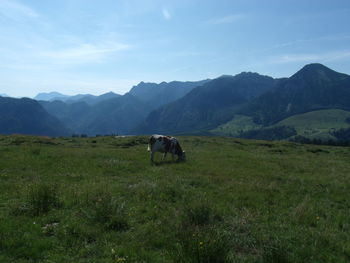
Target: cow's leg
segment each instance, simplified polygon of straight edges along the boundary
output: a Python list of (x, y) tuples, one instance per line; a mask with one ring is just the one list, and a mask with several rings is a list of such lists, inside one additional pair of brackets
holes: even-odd
[(164, 152), (162, 160), (164, 161), (166, 157), (167, 153), (168, 152)]
[(154, 152), (151, 151), (150, 156), (150, 162), (153, 163), (154, 163)]
[(172, 151), (172, 160), (174, 163), (174, 153)]

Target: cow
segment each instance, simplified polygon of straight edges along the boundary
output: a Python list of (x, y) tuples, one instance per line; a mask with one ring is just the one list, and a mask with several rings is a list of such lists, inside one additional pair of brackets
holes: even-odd
[(153, 159), (155, 152), (162, 152), (163, 156), (162, 160), (164, 160), (168, 152), (172, 154), (172, 159), (174, 162), (174, 155), (178, 155), (178, 161), (184, 161), (186, 160), (186, 156), (185, 151), (183, 151), (177, 139), (173, 137), (161, 135), (152, 135), (149, 139), (148, 150), (150, 153), (150, 160), (152, 164), (154, 161)]

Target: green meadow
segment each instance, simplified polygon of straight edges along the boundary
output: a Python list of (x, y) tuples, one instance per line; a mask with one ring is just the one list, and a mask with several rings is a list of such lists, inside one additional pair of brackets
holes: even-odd
[(350, 262), (350, 148), (308, 145), (285, 142), (256, 141), (231, 138), (182, 136), (178, 138), (187, 154), (187, 162), (172, 162), (170, 156), (162, 163), (160, 154), (156, 154), (156, 164), (151, 166), (147, 150), (148, 137), (45, 138), (47, 137), (15, 136), (0, 136), (0, 262), (189, 262)]
[(338, 109), (328, 109), (326, 110), (321, 110), (309, 112), (302, 114), (292, 116), (281, 121), (276, 125), (283, 125), (293, 127), (296, 129), (298, 135), (310, 138), (317, 138), (326, 140), (329, 139), (336, 139), (331, 133), (337, 130), (344, 128), (349, 128), (350, 124), (348, 120), (350, 119), (350, 112)]
[[(294, 128), (296, 132), (296, 134), (310, 139), (318, 139), (326, 141), (329, 140), (338, 140), (332, 133), (340, 129), (345, 129), (350, 127), (350, 112), (338, 109), (324, 109), (322, 110), (311, 111), (306, 113), (294, 115), (283, 120), (271, 126), (264, 127), (255, 123), (254, 122), (252, 117), (241, 115), (237, 115), (230, 121), (210, 131), (213, 135), (234, 136), (240, 137), (242, 133), (254, 130), (274, 128), (282, 126), (286, 126)], [(292, 139), (295, 137), (293, 136), (287, 139)]]

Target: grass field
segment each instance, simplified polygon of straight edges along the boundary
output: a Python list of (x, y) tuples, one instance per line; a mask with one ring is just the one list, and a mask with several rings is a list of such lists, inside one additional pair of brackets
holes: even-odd
[(146, 150), (147, 137), (56, 138), (13, 136), (0, 136), (0, 262), (350, 262), (350, 152), (349, 148), (303, 145), (293, 143), (257, 141), (215, 137), (179, 137), (180, 141), (187, 154), (187, 162), (173, 163), (169, 160), (160, 163), (160, 153), (156, 165), (151, 165)]

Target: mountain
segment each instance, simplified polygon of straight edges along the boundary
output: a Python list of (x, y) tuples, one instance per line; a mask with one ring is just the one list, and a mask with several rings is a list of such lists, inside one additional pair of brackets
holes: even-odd
[(150, 111), (162, 105), (175, 100), (187, 93), (194, 88), (200, 86), (209, 80), (202, 80), (204, 81), (188, 82), (173, 81), (168, 83), (164, 82), (159, 84), (142, 82), (133, 88), (126, 94), (122, 96), (111, 92), (99, 96), (87, 95), (80, 95), (64, 97), (57, 100), (53, 97), (48, 101), (40, 101), (43, 107), (51, 114), (56, 117), (69, 127), (76, 133), (92, 135), (99, 134), (128, 134), (140, 123), (146, 118)]
[(111, 92), (110, 92), (97, 96), (89, 94), (80, 94), (71, 96), (62, 94), (57, 92), (52, 92), (48, 93), (40, 93), (36, 96), (34, 98), (35, 100), (44, 101), (62, 101), (67, 103), (84, 102), (91, 105), (98, 103), (104, 100), (106, 100), (112, 98), (120, 97), (121, 95)]
[(320, 109), (337, 109), (350, 110), (350, 76), (332, 70), (320, 64), (309, 64), (304, 67), (295, 74), (289, 78), (279, 81), (274, 88), (254, 100), (240, 111), (241, 114), (253, 117), (255, 123), (264, 125), (264, 126), (276, 123), (290, 116)]
[(88, 113), (84, 117), (79, 126), (76, 132), (85, 133), (89, 135), (104, 134), (129, 134), (131, 129), (135, 127), (138, 124), (147, 116), (151, 109), (149, 105), (141, 101), (130, 94), (126, 94), (126, 95), (103, 101), (91, 107)]
[(93, 103), (91, 104), (95, 104), (109, 99), (121, 97), (122, 95), (111, 92), (106, 93), (98, 96), (97, 95)]
[(70, 134), (69, 130), (56, 118), (47, 113), (37, 101), (27, 98), (17, 99), (0, 97), (0, 134), (11, 134), (15, 133), (22, 134), (55, 136), (66, 136)]
[(70, 128), (73, 132), (77, 132), (77, 130), (80, 126), (85, 117), (89, 115), (91, 108), (92, 107), (85, 102), (78, 102), (69, 104), (59, 100), (53, 101), (39, 101), (40, 103), (48, 113), (60, 120), (65, 126)]
[(120, 97), (121, 95), (111, 92), (109, 92), (98, 96), (87, 94), (79, 94), (74, 96), (70, 96), (64, 99), (60, 99), (63, 101), (67, 103), (84, 102), (85, 102), (90, 105), (93, 105), (98, 103), (104, 100)]
[(178, 100), (164, 106), (150, 113), (146, 120), (135, 130), (139, 133), (176, 133), (191, 132), (203, 130), (208, 130), (218, 125), (231, 119), (236, 109), (243, 104), (248, 102), (275, 86), (276, 80), (270, 77), (248, 72), (244, 72), (235, 76), (223, 76), (205, 83), (203, 86), (195, 88), (183, 97)]
[[(90, 105), (83, 101), (68, 103), (61, 101), (55, 101), (49, 102), (41, 101), (42, 106), (51, 114), (56, 117), (76, 133), (91, 135), (93, 136), (97, 134), (128, 134), (130, 130), (143, 120), (151, 110), (151, 106), (144, 102), (136, 98), (130, 94), (126, 94), (126, 95), (114, 97), (112, 94), (112, 98), (103, 100), (100, 102)], [(107, 93), (105, 97), (109, 97)]]
[[(184, 82), (140, 83), (123, 96), (111, 92), (98, 96), (83, 94), (69, 96), (57, 93), (39, 94), (35, 97), (45, 99), (39, 101), (42, 106), (31, 100), (26, 99), (9, 102), (2, 97), (3, 105), (0, 109), (2, 113), (0, 121), (2, 132), (7, 133), (17, 132), (35, 134), (63, 134), (64, 126), (76, 133), (91, 135), (102, 134), (147, 134), (154, 133), (177, 134), (197, 134), (224, 135), (248, 138), (267, 139), (287, 139), (303, 141), (305, 138), (313, 140), (343, 140), (348, 136), (350, 128), (350, 76), (330, 69), (323, 64), (308, 64), (289, 78), (277, 79), (249, 72), (244, 72), (235, 76), (226, 75), (215, 79), (195, 82)], [(34, 116), (31, 127), (29, 120), (28, 113)], [(42, 117), (43, 123), (38, 122)], [(26, 129), (22, 128), (24, 122)]]
[(36, 95), (33, 99), (35, 100), (50, 101), (56, 99), (57, 99), (61, 100), (70, 96), (66, 95), (56, 92), (50, 92), (48, 93), (40, 93)]
[(155, 109), (161, 106), (169, 103), (178, 99), (182, 97), (192, 90), (192, 89), (196, 87), (201, 86), (209, 81), (209, 79), (205, 80), (191, 82), (189, 81), (185, 82), (177, 81), (173, 81), (168, 83), (166, 82), (162, 82), (158, 84), (154, 83), (148, 83), (142, 82), (132, 88), (129, 93), (140, 100), (149, 104)]

